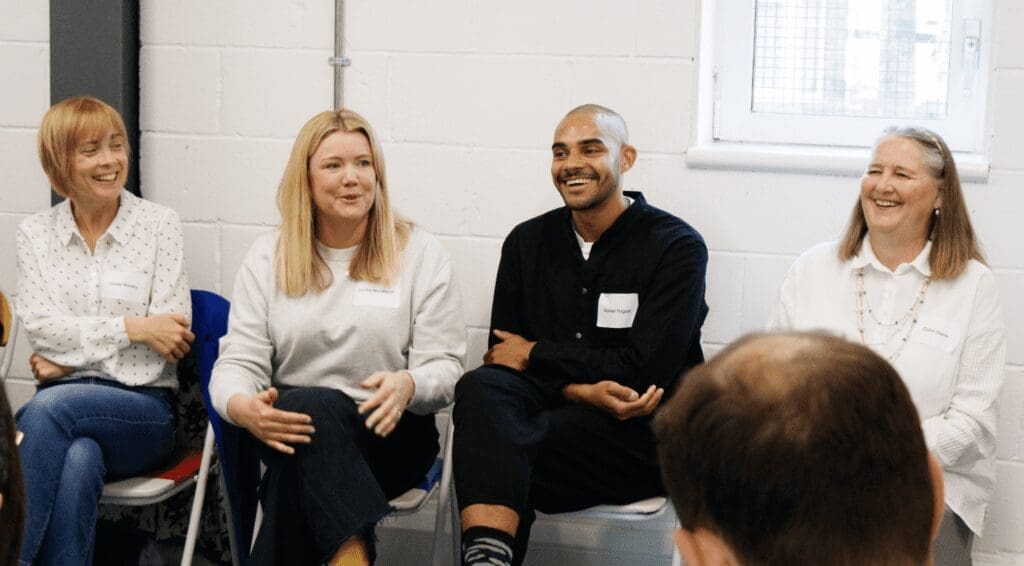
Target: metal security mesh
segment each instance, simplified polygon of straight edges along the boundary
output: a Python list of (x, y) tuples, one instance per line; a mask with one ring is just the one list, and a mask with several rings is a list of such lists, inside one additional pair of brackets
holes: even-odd
[(878, 117), (908, 119), (945, 119), (947, 111), (952, 0), (756, 0), (752, 112), (838, 116)]

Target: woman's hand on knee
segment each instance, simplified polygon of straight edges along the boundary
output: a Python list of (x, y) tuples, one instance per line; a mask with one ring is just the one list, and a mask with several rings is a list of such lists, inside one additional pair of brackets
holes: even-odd
[(39, 383), (44, 383), (53, 379), (64, 377), (70, 374), (74, 371), (74, 367), (64, 366), (53, 362), (37, 353), (33, 352), (29, 360), (31, 371)]
[(178, 313), (165, 313), (143, 317), (125, 317), (125, 326), (129, 340), (134, 343), (142, 343), (146, 345), (170, 363), (176, 362), (189, 352), (191, 343), (194, 339), (194, 335), (189, 329), (189, 320)]
[(386, 437), (395, 429), (411, 399), (415, 391), (415, 383), (410, 373), (406, 371), (391, 372), (384, 371), (374, 373), (360, 384), (363, 388), (376, 390), (370, 398), (359, 404), (358, 410), (360, 414), (370, 413), (365, 422), (366, 427), (379, 436)]
[(229, 399), (227, 406), (228, 416), (236, 423), (246, 429), (257, 438), (272, 448), (286, 454), (294, 454), (293, 444), (309, 444), (315, 431), (311, 417), (307, 414), (278, 410), (272, 407), (278, 396), (277, 389), (272, 387), (255, 395), (236, 394)]

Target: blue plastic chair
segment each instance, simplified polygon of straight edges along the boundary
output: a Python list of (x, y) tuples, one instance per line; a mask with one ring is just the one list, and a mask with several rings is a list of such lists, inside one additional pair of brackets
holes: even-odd
[[(193, 349), (199, 348), (196, 353), (200, 370), (200, 381), (204, 402), (209, 418), (209, 424), (213, 434), (224, 490), (229, 508), (229, 538), (233, 565), (239, 566), (246, 562), (248, 553), (240, 550), (240, 541), (247, 541), (254, 525), (257, 505), (255, 495), (259, 479), (259, 470), (254, 441), (247, 431), (222, 420), (212, 405), (209, 390), (212, 369), (219, 353), (219, 340), (227, 331), (230, 304), (226, 299), (215, 293), (207, 291), (192, 291), (194, 326), (204, 329), (201, 335), (197, 331)], [(254, 494), (250, 498), (243, 494)]]
[[(200, 519), (213, 452), (214, 428), (213, 412), (207, 425), (200, 454), (188, 453), (179, 461), (169, 466), (170, 473), (147, 474), (106, 483), (100, 502), (104, 504), (139, 506), (161, 502), (192, 485), (196, 486), (181, 563), (184, 566), (190, 565), (198, 537)], [(191, 328), (195, 336), (191, 351), (195, 359), (205, 402), (208, 397), (207, 386), (218, 353), (220, 337), (226, 333), (227, 323), (227, 301), (215, 293), (193, 290), (191, 294), (193, 315)]]

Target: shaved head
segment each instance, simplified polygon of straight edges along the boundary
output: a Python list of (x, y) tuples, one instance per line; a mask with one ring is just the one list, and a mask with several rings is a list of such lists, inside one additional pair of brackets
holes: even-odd
[(616, 112), (606, 107), (595, 104), (585, 104), (576, 107), (569, 111), (563, 118), (560, 125), (572, 116), (582, 115), (591, 117), (598, 127), (621, 146), (628, 145), (628, 128), (624, 119)]

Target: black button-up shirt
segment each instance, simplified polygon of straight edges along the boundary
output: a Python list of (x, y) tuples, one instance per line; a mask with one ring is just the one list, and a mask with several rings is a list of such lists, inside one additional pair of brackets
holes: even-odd
[[(626, 192), (634, 201), (594, 244), (588, 261), (584, 260), (575, 236), (569, 209), (561, 207), (518, 225), (504, 241), (493, 301), (491, 327), (516, 333), (537, 343), (531, 353), (527, 373), (553, 381), (552, 385), (591, 383), (609, 379), (642, 392), (652, 383), (670, 390), (682, 372), (703, 361), (699, 332), (708, 311), (704, 298), (707, 251), (701, 235), (683, 220), (648, 204), (640, 193)], [(491, 346), (498, 340), (491, 334)]]

